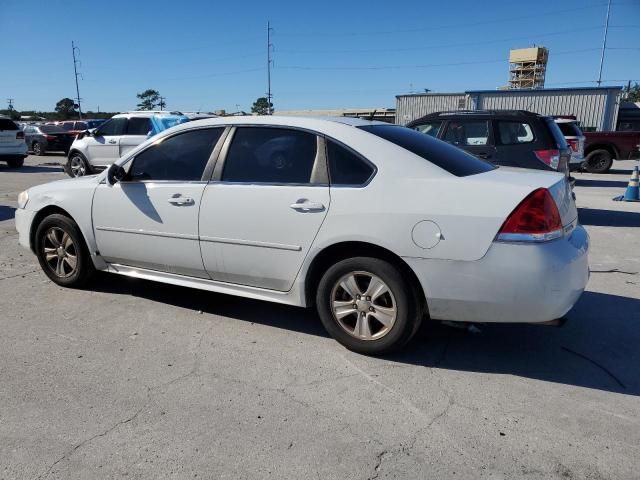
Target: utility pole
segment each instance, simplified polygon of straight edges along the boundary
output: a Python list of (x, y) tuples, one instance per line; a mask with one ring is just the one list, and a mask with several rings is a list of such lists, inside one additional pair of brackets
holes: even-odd
[(268, 111), (268, 115), (272, 115), (273, 111), (272, 106), (271, 81), (271, 64), (272, 66), (271, 51), (272, 46), (271, 39), (271, 33), (272, 29), (270, 26), (270, 22), (268, 22), (267, 27), (267, 58), (268, 68), (267, 73), (268, 79), (267, 77), (268, 84), (267, 93)]
[(8, 105), (8, 110), (13, 110), (13, 98), (9, 98), (7, 99)]
[(606, 16), (604, 35), (600, 62), (598, 79), (597, 83), (598, 87), (601, 85), (602, 79), (601, 81), (604, 60), (607, 40), (608, 27), (610, 14), (611, 0), (608, 1)]
[(77, 96), (77, 101), (79, 113), (79, 119), (82, 119), (81, 101), (79, 92), (78, 77), (79, 73), (77, 71), (77, 65), (78, 61), (76, 58), (76, 50), (80, 50), (75, 45), (72, 40), (72, 51), (74, 67), (75, 79), (76, 88)]
[(161, 96), (160, 97), (159, 106), (161, 111), (163, 110), (166, 105), (165, 101), (165, 97)]

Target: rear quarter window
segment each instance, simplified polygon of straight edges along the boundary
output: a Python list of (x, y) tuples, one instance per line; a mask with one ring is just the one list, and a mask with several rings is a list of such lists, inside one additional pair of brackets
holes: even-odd
[(370, 125), (357, 127), (399, 146), (419, 156), (435, 165), (456, 176), (463, 177), (491, 171), (497, 167), (447, 143), (409, 128), (393, 125)]
[(577, 137), (582, 136), (582, 132), (576, 124), (571, 122), (556, 122), (562, 134), (566, 137), (576, 136)]
[(16, 123), (9, 119), (6, 119), (0, 118), (0, 130), (19, 130), (19, 129)]

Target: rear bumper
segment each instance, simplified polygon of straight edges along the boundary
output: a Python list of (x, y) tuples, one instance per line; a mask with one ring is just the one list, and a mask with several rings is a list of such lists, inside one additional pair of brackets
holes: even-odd
[(26, 143), (23, 143), (17, 146), (14, 145), (10, 146), (0, 146), (0, 159), (3, 159), (5, 157), (21, 157), (23, 158), (27, 156), (28, 152)]
[(573, 306), (585, 289), (589, 277), (588, 256), (589, 237), (583, 227), (578, 225), (569, 236), (545, 243), (533, 244), (511, 243), (494, 243), (482, 259), (475, 261), (454, 261), (404, 258), (418, 277), (425, 292), (431, 318), (442, 320), (476, 322), (540, 323), (563, 317)]

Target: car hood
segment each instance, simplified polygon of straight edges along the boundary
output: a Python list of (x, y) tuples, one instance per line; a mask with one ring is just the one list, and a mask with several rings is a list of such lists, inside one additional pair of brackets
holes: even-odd
[(68, 192), (68, 191), (80, 188), (85, 188), (90, 185), (97, 185), (97, 179), (99, 175), (90, 175), (77, 178), (71, 178), (54, 181), (28, 188), (30, 198), (37, 195), (43, 195), (54, 194), (57, 192)]

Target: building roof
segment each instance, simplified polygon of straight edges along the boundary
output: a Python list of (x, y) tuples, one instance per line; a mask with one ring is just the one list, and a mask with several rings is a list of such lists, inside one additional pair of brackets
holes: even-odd
[(508, 94), (513, 93), (536, 93), (559, 92), (591, 91), (596, 90), (608, 91), (612, 90), (619, 91), (624, 88), (621, 86), (611, 86), (599, 87), (595, 86), (593, 87), (554, 88), (526, 89), (496, 89), (474, 90), (469, 90), (462, 92), (440, 93), (422, 93), (404, 94), (396, 95), (396, 98), (418, 96), (428, 97), (435, 96), (447, 96), (473, 94), (490, 93)]

